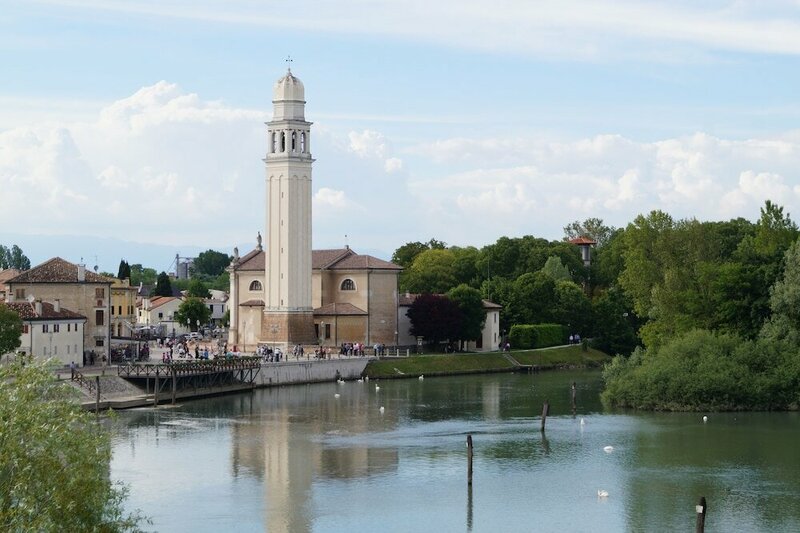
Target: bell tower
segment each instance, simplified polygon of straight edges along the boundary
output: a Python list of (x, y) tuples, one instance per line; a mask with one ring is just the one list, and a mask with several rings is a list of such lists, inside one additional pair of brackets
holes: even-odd
[(316, 344), (313, 319), (312, 296), (312, 262), (311, 258), (312, 234), (312, 159), (310, 149), (310, 123), (305, 120), (304, 85), (288, 68), (286, 75), (276, 82), (273, 89), (273, 118), (267, 125), (268, 144), (266, 157), (267, 233), (265, 305), (261, 333), (262, 341), (282, 346), (284, 350), (294, 344)]

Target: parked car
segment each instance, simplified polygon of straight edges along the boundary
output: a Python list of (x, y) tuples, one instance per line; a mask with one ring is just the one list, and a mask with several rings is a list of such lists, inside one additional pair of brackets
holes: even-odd
[(186, 338), (189, 340), (201, 340), (202, 338), (202, 334), (198, 332), (191, 332), (187, 334)]

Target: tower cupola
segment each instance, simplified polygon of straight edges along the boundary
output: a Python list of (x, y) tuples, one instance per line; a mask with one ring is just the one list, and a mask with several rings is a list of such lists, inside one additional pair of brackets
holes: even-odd
[(304, 107), (305, 103), (303, 83), (288, 69), (286, 74), (275, 83), (273, 89), (273, 101), (274, 107), (273, 120), (304, 120)]

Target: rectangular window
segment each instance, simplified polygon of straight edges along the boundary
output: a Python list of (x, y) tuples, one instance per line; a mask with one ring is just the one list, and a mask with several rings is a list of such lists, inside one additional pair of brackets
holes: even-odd
[(95, 342), (96, 347), (103, 347), (104, 345), (104, 339), (100, 338), (97, 338)]
[(115, 310), (114, 306), (111, 306), (110, 309), (110, 315), (113, 316), (114, 316), (114, 312)]
[(66, 345), (67, 355), (71, 354), (70, 353), (70, 346), (68, 345)]
[(104, 324), (104, 311), (102, 310), (96, 310), (95, 317), (95, 321), (97, 326), (103, 326)]
[(42, 327), (42, 332), (45, 333), (49, 332), (49, 325), (47, 324), (43, 324)]
[(53, 331), (54, 333), (58, 333), (60, 330), (60, 325), (58, 324), (54, 324), (53, 327)]
[(498, 315), (496, 312), (494, 315), (494, 322), (497, 323)]
[(24, 323), (22, 331), (24, 335), (25, 334), (29, 333), (29, 325)]
[(159, 320), (163, 319), (163, 312), (159, 312), (158, 315)]
[(104, 298), (105, 292), (104, 293), (104, 288), (96, 288), (95, 291), (95, 297), (98, 298)]
[(68, 323), (67, 326), (67, 332), (70, 332), (71, 330), (71, 324)]
[(25, 298), (25, 289), (23, 288), (19, 288), (15, 289), (15, 298), (18, 300), (24, 300)]
[(120, 315), (124, 314), (122, 312), (122, 307), (120, 304), (118, 307), (118, 314)]
[(330, 339), (331, 337), (331, 324), (325, 324), (325, 339)]

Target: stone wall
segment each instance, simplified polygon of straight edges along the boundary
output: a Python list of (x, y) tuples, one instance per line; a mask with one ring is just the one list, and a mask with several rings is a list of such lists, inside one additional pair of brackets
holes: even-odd
[(354, 359), (336, 359), (320, 361), (303, 361), (274, 364), (267, 363), (262, 366), (257, 378), (257, 386), (270, 386), (332, 381), (336, 379), (337, 375), (346, 380), (358, 379), (362, 374), (368, 362), (368, 358), (358, 358)]

